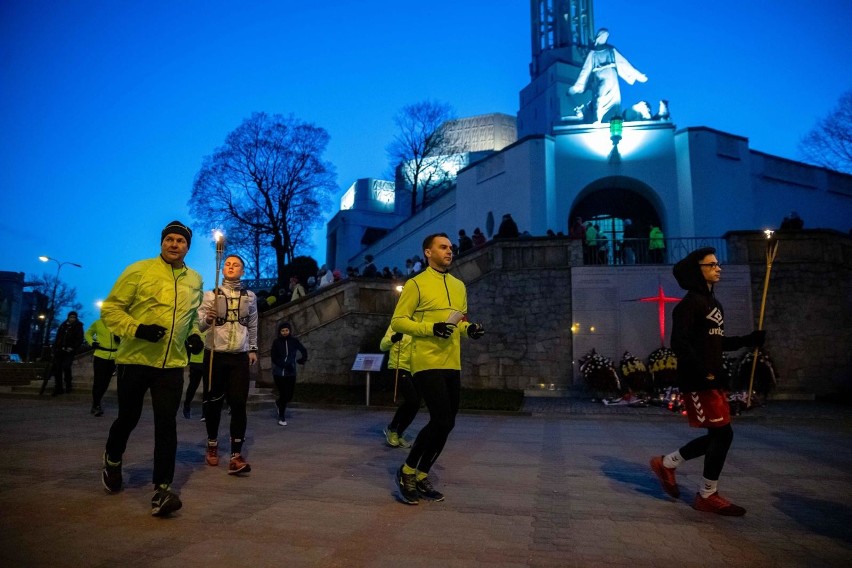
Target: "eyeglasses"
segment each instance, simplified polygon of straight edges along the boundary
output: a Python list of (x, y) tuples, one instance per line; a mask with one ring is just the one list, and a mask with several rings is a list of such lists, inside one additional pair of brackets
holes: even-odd
[(699, 263), (699, 266), (705, 267), (716, 268), (721, 268), (722, 264), (718, 262), (713, 262), (709, 263)]

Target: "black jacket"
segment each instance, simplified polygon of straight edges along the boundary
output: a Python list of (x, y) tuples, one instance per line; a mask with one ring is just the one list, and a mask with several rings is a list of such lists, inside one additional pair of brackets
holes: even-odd
[(696, 250), (674, 266), (673, 273), (680, 287), (688, 291), (687, 295), (674, 307), (671, 346), (677, 357), (677, 383), (681, 392), (690, 392), (729, 388), (727, 375), (723, 368), (722, 351), (732, 351), (748, 345), (745, 337), (725, 337), (724, 332), (724, 314), (722, 306), (716, 299), (712, 289), (702, 275), (698, 262), (709, 254), (715, 254), (715, 249)]
[[(271, 347), (271, 357), (273, 376), (296, 376), (296, 363), (303, 364), (307, 361), (307, 351), (300, 341), (291, 335), (286, 338), (280, 337), (280, 330), (284, 327), (291, 327), (286, 323), (282, 323), (278, 328), (278, 334)], [(301, 357), (297, 359), (297, 353), (301, 353)]]
[(68, 352), (75, 352), (82, 344), (84, 340), (84, 332), (82, 323), (78, 320), (71, 323), (67, 320), (59, 326), (56, 335), (54, 345), (56, 349)]

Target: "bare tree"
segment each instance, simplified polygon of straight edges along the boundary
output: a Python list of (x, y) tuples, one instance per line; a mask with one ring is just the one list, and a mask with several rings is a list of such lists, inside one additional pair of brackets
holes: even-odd
[(453, 156), (464, 151), (457, 137), (451, 129), (446, 128), (446, 124), (454, 119), (454, 113), (450, 105), (436, 101), (426, 100), (402, 108), (394, 117), (394, 121), (399, 131), (387, 149), (390, 160), (405, 184), (411, 190), (411, 214), (417, 211), (419, 193), (421, 207), (428, 203), (430, 197), (452, 184), (455, 178), (456, 168), (445, 168), (445, 160), (453, 160)]
[(852, 91), (848, 91), (840, 97), (838, 104), (829, 115), (818, 121), (817, 125), (800, 141), (799, 149), (805, 160), (812, 163), (845, 173), (852, 174)]
[(190, 210), (195, 218), (212, 226), (231, 227), (238, 225), (243, 229), (237, 234), (248, 235), (248, 242), (237, 243), (232, 235), (228, 238), (233, 246), (252, 246), (251, 239), (255, 239), (255, 248), (265, 241), (274, 251), (277, 276), (281, 281), (285, 265), (293, 259), (297, 250), (311, 229), (321, 222), (321, 214), (336, 187), (334, 166), (322, 159), (329, 140), (327, 130), (293, 118), (259, 112), (254, 114), (226, 137), (225, 144), (205, 159), (193, 185)]
[[(82, 304), (77, 301), (77, 293), (76, 289), (57, 279), (56, 275), (46, 273), (41, 276), (30, 275), (27, 281), (31, 285), (33, 290), (42, 294), (47, 298), (54, 298), (53, 314), (44, 314), (50, 329), (46, 329), (44, 340), (48, 342), (57, 328), (65, 320), (59, 315), (71, 311), (82, 311)], [(56, 291), (53, 297), (54, 287)], [(48, 304), (48, 309), (52, 308)]]

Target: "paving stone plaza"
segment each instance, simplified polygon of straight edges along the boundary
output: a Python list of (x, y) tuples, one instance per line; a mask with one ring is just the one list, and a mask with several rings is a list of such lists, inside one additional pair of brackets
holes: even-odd
[[(777, 403), (751, 411), (735, 420), (735, 440), (719, 485), (721, 493), (749, 511), (744, 518), (729, 518), (694, 511), (689, 504), (701, 474), (700, 464), (688, 463), (678, 471), (682, 497), (675, 502), (664, 495), (647, 464), (652, 455), (671, 451), (698, 433), (686, 427), (684, 419), (661, 409), (609, 408), (575, 400), (528, 399), (521, 414), (462, 414), (432, 475), (447, 499), (408, 507), (396, 501), (393, 474), (406, 452), (384, 446), (381, 431), (391, 416), (387, 409), (295, 407), (287, 427), (278, 426), (270, 403), (251, 407), (246, 452), (253, 473), (239, 479), (204, 464), (204, 424), (178, 417), (178, 462), (174, 486), (185, 505), (168, 519), (150, 517), (153, 422), (148, 403), (124, 457), (125, 489), (118, 495), (105, 495), (100, 483), (100, 461), (108, 428), (115, 415), (115, 399), (106, 399), (104, 418), (91, 417), (84, 394), (62, 398), (0, 397), (0, 434), (6, 442), (9, 460), (0, 477), (0, 566), (186, 567), (211, 566), (361, 567), (686, 566), (847, 566), (852, 562), (852, 413), (848, 407), (829, 407), (815, 403)], [(422, 413), (411, 427), (414, 433), (427, 421)]]

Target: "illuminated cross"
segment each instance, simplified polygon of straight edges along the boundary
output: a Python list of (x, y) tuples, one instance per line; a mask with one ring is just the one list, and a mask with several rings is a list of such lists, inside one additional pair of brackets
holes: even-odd
[(658, 305), (658, 314), (660, 334), (661, 342), (661, 346), (665, 347), (665, 303), (675, 303), (680, 301), (680, 298), (674, 298), (665, 296), (662, 285), (660, 284), (658, 289), (658, 293), (655, 297), (640, 298), (639, 302), (656, 302)]

